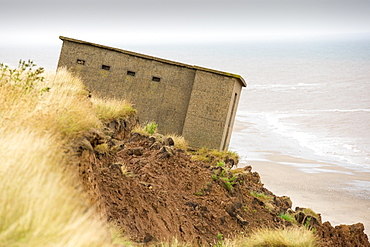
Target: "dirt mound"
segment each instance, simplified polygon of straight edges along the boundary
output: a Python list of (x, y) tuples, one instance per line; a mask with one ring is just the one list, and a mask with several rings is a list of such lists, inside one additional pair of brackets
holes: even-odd
[[(323, 246), (369, 246), (367, 238), (363, 231), (363, 225), (341, 226), (333, 228), (329, 223), (321, 224), (321, 218), (291, 210), (291, 200), (287, 197), (277, 197), (264, 188), (257, 173), (251, 171), (251, 167), (231, 171), (221, 166), (213, 166), (204, 162), (192, 161), (190, 156), (183, 151), (173, 146), (173, 140), (168, 139), (162, 140), (143, 136), (137, 133), (129, 134), (130, 126), (134, 125), (136, 121), (132, 119), (109, 125), (105, 131), (108, 135), (95, 131), (90, 132), (87, 138), (80, 141), (81, 145), (74, 148), (77, 152), (79, 172), (85, 188), (92, 200), (99, 208), (108, 221), (116, 222), (133, 241), (142, 243), (171, 240), (175, 237), (182, 242), (189, 242), (200, 245), (213, 245), (217, 240), (217, 235), (222, 233), (224, 237), (231, 237), (242, 234), (248, 234), (251, 230), (265, 226), (274, 228), (292, 225), (276, 215), (290, 211), (294, 213), (299, 223), (315, 230), (322, 241)], [(86, 144), (87, 139), (90, 146)]]

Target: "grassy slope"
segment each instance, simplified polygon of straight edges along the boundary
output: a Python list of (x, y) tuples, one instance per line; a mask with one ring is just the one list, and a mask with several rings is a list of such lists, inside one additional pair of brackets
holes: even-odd
[(98, 215), (75, 187), (73, 177), (64, 169), (66, 164), (61, 151), (61, 146), (67, 141), (87, 129), (100, 127), (101, 123), (89, 99), (81, 81), (63, 70), (57, 73), (41, 74), (46, 79), (38, 78), (32, 78), (32, 83), (27, 79), (34, 75), (34, 70), (24, 65), (25, 70), (16, 72), (2, 66), (0, 73), (0, 194), (1, 201), (0, 214), (0, 246), (111, 246), (111, 238), (108, 229)]
[[(0, 196), (1, 200), (0, 215), (0, 246), (112, 246), (111, 236), (108, 228), (75, 185), (74, 176), (64, 169), (67, 165), (60, 148), (68, 141), (88, 129), (101, 127), (103, 121), (125, 116), (134, 112), (130, 105), (124, 102), (105, 101), (97, 100), (93, 103), (89, 100), (87, 92), (79, 79), (71, 76), (66, 70), (60, 70), (56, 73), (44, 74), (32, 68), (32, 63), (22, 65), (20, 71), (11, 70), (0, 64)], [(246, 246), (249, 241), (245, 239), (241, 242), (229, 241), (220, 241), (219, 246)], [(171, 246), (164, 242), (163, 246)]]

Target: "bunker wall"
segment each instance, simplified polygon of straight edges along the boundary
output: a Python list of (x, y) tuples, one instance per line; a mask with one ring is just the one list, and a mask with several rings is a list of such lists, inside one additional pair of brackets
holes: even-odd
[[(132, 102), (138, 111), (138, 115), (141, 122), (156, 121), (158, 124), (161, 132), (165, 134), (170, 133), (181, 135), (182, 133), (195, 74), (195, 70), (184, 67), (168, 64), (158, 61), (138, 57), (122, 53), (88, 45), (64, 41), (58, 67), (65, 66), (81, 77), (93, 96), (112, 98), (124, 98)], [(101, 66), (109, 66), (104, 68)]]

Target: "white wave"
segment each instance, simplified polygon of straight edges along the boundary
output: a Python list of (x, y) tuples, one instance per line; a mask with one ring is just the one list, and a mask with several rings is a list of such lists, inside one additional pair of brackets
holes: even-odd
[(265, 114), (266, 121), (270, 130), (281, 136), (281, 141), (288, 142), (295, 142), (303, 148), (309, 149), (316, 155), (317, 155), (323, 159), (351, 169), (364, 170), (369, 171), (370, 165), (365, 158), (369, 154), (356, 145), (352, 140), (341, 137), (330, 136), (328, 133), (319, 133), (307, 132), (304, 128), (297, 125), (285, 122), (283, 120), (292, 116), (288, 114)]

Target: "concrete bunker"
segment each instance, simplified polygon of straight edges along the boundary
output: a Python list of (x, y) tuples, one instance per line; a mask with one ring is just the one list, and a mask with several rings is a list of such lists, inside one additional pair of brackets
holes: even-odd
[(60, 36), (63, 43), (57, 67), (65, 67), (81, 77), (87, 87), (94, 95), (105, 98), (124, 98), (130, 100), (138, 111), (138, 116), (141, 123), (155, 121), (159, 126), (161, 133), (182, 135), (193, 147), (204, 147), (224, 150), (228, 148), (237, 108), (242, 88), (246, 86), (244, 79), (238, 75), (210, 69), (176, 62), (120, 49)]

